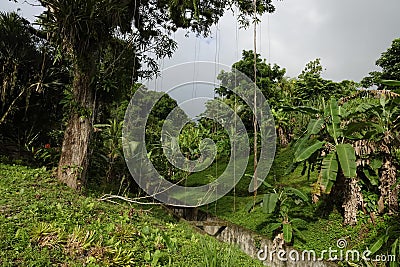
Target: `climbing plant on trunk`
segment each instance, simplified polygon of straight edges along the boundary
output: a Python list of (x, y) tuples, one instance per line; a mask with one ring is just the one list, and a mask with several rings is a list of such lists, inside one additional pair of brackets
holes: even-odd
[(69, 119), (65, 130), (58, 170), (58, 179), (72, 188), (79, 189), (84, 183), (89, 159), (88, 150), (92, 132), (93, 117), (95, 109), (95, 78), (97, 71), (98, 62), (102, 47), (112, 37), (112, 31), (119, 25), (126, 26), (126, 22), (123, 21), (129, 2), (118, 3), (113, 1), (77, 0), (70, 1), (62, 0), (40, 0), (40, 2), (47, 10), (41, 17), (43, 28), (56, 46), (70, 57), (72, 64), (73, 81), (72, 86), (72, 100)]

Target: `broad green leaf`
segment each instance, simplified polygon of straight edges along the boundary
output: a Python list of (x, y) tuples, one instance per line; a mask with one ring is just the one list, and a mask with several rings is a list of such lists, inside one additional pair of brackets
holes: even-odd
[(377, 169), (381, 168), (382, 164), (382, 160), (378, 159), (376, 159), (376, 158), (372, 160), (369, 165), (373, 170), (379, 170)]
[[(298, 225), (300, 223), (306, 224), (308, 223), (304, 220), (299, 218), (294, 218), (289, 222), (293, 225), (291, 226)], [(293, 228), (294, 230), (294, 227)]]
[(341, 132), (340, 125), (339, 108), (336, 100), (337, 99), (331, 98), (326, 107), (324, 113), (325, 111), (325, 116), (330, 118), (331, 122), (331, 124), (327, 126), (327, 129), (330, 135), (334, 138), (336, 144), (337, 142), (337, 138), (342, 135), (342, 130)]
[(371, 125), (376, 133), (373, 134), (377, 135), (375, 134), (380, 134), (385, 132), (385, 128), (380, 125), (376, 123), (371, 123)]
[(392, 86), (400, 86), (400, 81), (394, 80), (382, 80), (381, 83), (385, 85)]
[(341, 118), (345, 118), (349, 115), (348, 114), (347, 110), (342, 106), (337, 107), (339, 108), (339, 115)]
[(301, 231), (295, 227), (292, 226), (292, 227), (294, 231), (295, 233), (296, 231), (296, 236), (304, 240), (306, 240), (306, 238), (303, 234), (302, 231)]
[(348, 178), (352, 178), (356, 176), (356, 169), (357, 167), (356, 162), (356, 158), (354, 148), (349, 144), (339, 144), (337, 145), (336, 146), (336, 150), (340, 165), (343, 172), (344, 176)]
[(310, 141), (309, 139), (310, 135), (306, 134), (306, 135), (299, 139), (298, 139), (294, 145), (295, 150), (296, 149), (294, 154), (295, 158), (303, 149), (309, 145), (307, 145)]
[(245, 208), (246, 212), (248, 212), (252, 211), (252, 210), (254, 207), (254, 201), (252, 200), (246, 204)]
[(285, 190), (291, 192), (301, 199), (306, 202), (310, 201), (309, 200), (308, 196), (303, 192), (295, 188), (289, 187), (285, 187)]
[(389, 100), (390, 99), (388, 99), (383, 95), (381, 95), (380, 99), (380, 103), (383, 109), (384, 108), (386, 108), (384, 107), (388, 104)]
[(350, 122), (346, 127), (343, 132), (344, 136), (347, 137), (353, 137), (355, 136), (359, 138), (357, 139), (361, 139), (363, 137), (361, 133), (364, 129), (365, 130), (372, 125), (368, 122)]
[(341, 136), (343, 136), (343, 131), (339, 126), (339, 124), (328, 124), (326, 128), (331, 137), (335, 140), (335, 144), (339, 143), (338, 142), (337, 139)]
[(257, 195), (257, 197), (255, 203), (253, 199), (246, 204), (245, 209), (248, 213), (249, 212), (256, 206), (254, 205), (259, 205), (262, 201), (263, 203), (263, 199), (262, 195)]
[(298, 153), (298, 155), (295, 155), (295, 162), (300, 162), (305, 160), (309, 158), (313, 153), (322, 148), (322, 147), (325, 143), (326, 142), (318, 141), (315, 143), (307, 147)]
[(288, 106), (282, 106), (282, 111), (287, 112), (299, 112), (305, 114), (318, 114), (319, 112), (319, 110), (313, 107), (305, 106), (294, 106), (296, 107)]
[(371, 109), (372, 107), (373, 109), (376, 105), (369, 103), (363, 102), (357, 106), (354, 110), (354, 113), (363, 113)]
[(372, 246), (372, 247), (368, 249), (371, 251), (371, 255), (375, 254), (383, 245), (385, 243), (386, 235), (382, 235)]
[(372, 185), (377, 186), (379, 182), (379, 177), (374, 171), (369, 168), (366, 169), (362, 171), (371, 183)]
[[(272, 188), (274, 187), (263, 179), (259, 178), (256, 179), (261, 182), (266, 188)], [(250, 177), (252, 178), (255, 176), (253, 175), (245, 174), (246, 177)]]
[(283, 231), (284, 239), (286, 243), (290, 243), (292, 239), (292, 226), (290, 224), (284, 223), (283, 226)]
[[(399, 238), (395, 240), (391, 246), (391, 255), (395, 255), (396, 259), (398, 257), (397, 253), (398, 251), (398, 247), (400, 251), (400, 249)], [(400, 264), (398, 264), (398, 260), (396, 261), (391, 261), (390, 263), (390, 267), (396, 267)]]
[(334, 183), (333, 181), (329, 181), (326, 187), (325, 192), (325, 193), (330, 194), (331, 191), (333, 187)]
[(313, 134), (317, 134), (321, 129), (324, 123), (325, 122), (321, 119), (311, 119), (308, 125), (307, 130), (307, 134), (309, 135)]
[(270, 194), (265, 194), (263, 201), (263, 211), (266, 213), (272, 213), (275, 209), (276, 205), (278, 201), (279, 195), (275, 193), (268, 193)]
[(283, 223), (269, 223), (267, 227), (268, 231), (272, 232), (279, 228), (282, 224)]
[(321, 172), (321, 183), (326, 193), (328, 186), (329, 182), (334, 181), (336, 181), (336, 179), (338, 171), (338, 163), (337, 159), (336, 154), (335, 152), (331, 152), (323, 159), (322, 163)]
[(339, 107), (335, 98), (331, 98), (327, 104), (327, 105), (324, 112), (326, 117), (330, 117), (331, 120), (333, 124), (339, 124), (340, 122), (339, 111)]

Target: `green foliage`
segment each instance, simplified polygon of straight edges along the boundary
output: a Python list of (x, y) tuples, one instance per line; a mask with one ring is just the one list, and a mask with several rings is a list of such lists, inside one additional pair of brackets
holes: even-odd
[(338, 170), (338, 162), (336, 153), (332, 152), (331, 152), (322, 160), (321, 173), (321, 185), (328, 194), (329, 194), (337, 178)]
[(350, 178), (354, 178), (356, 175), (356, 168), (357, 170), (356, 162), (356, 158), (355, 154), (354, 149), (350, 144), (339, 144), (336, 146), (336, 150), (337, 156), (339, 160), (340, 166), (342, 170), (345, 177)]
[(326, 80), (321, 77), (322, 72), (324, 70), (322, 66), (319, 58), (314, 60), (307, 63), (305, 68), (299, 76), (298, 79), (295, 83), (295, 94), (298, 98), (297, 105), (308, 103), (314, 106), (323, 99), (328, 99), (332, 97), (336, 97), (337, 98), (355, 91), (357, 85), (355, 82), (351, 81), (334, 82), (330, 80)]
[(324, 114), (326, 119), (330, 122), (326, 125), (328, 132), (334, 140), (335, 144), (338, 145), (338, 138), (342, 136), (342, 132), (340, 128), (340, 123), (341, 121), (339, 115), (339, 107), (337, 103), (337, 99), (331, 98), (324, 110)]
[[(329, 194), (336, 180), (338, 173), (342, 172), (345, 177), (352, 178), (356, 176), (357, 169), (355, 151), (351, 144), (342, 142), (349, 142), (344, 133), (350, 133), (343, 126), (347, 115), (346, 111), (343, 107), (339, 106), (336, 99), (331, 98), (325, 106), (323, 113), (324, 118), (311, 119), (307, 127), (304, 137), (299, 140), (296, 145), (295, 157), (294, 162), (296, 163), (305, 161), (314, 162), (319, 162), (320, 169), (319, 184), (324, 192)], [(315, 138), (323, 139), (321, 141)], [(339, 142), (341, 138), (341, 144)]]
[(58, 163), (60, 155), (60, 151), (59, 147), (53, 147), (52, 148), (50, 144), (45, 144), (44, 147), (39, 148), (33, 151), (34, 158), (37, 163), (42, 166), (50, 167), (55, 167)]
[[(278, 84), (282, 82), (286, 71), (277, 65), (272, 66), (261, 59), (259, 54), (257, 54), (256, 62), (257, 78), (256, 84), (268, 101), (270, 106), (275, 106), (283, 97), (282, 92), (284, 90), (278, 90)], [(229, 98), (234, 96), (233, 92), (226, 89), (229, 88), (235, 88), (242, 83), (238, 81), (234, 72), (226, 72), (222, 71), (217, 77), (221, 82), (221, 86), (215, 89), (216, 93), (222, 97), (226, 97)], [(254, 80), (254, 54), (252, 50), (247, 51), (245, 49), (242, 53), (242, 59), (232, 65), (232, 68), (241, 72), (251, 79)], [(239, 99), (239, 104), (243, 104)]]
[(203, 260), (202, 263), (198, 266), (205, 267), (228, 267), (232, 266), (233, 262), (233, 253), (231, 249), (229, 248), (223, 249), (219, 249), (214, 243), (210, 243), (204, 240), (201, 241), (203, 248), (204, 248), (202, 258), (203, 256)]
[[(42, 147), (47, 143), (55, 147), (60, 145), (60, 137), (52, 134), (61, 130), (62, 109), (58, 103), (62, 97), (62, 87), (64, 83), (70, 81), (65, 62), (54, 62), (54, 52), (52, 48), (39, 32), (26, 20), (14, 12), (8, 13), (0, 12), (0, 67), (2, 71), (0, 75), (0, 136), (2, 140), (0, 150), (2, 154), (7, 154), (14, 159), (22, 156), (29, 163), (40, 163), (44, 161), (34, 159), (32, 151)], [(4, 144), (16, 151), (16, 155), (2, 146)]]
[(297, 227), (298, 223), (305, 222), (299, 218), (294, 218), (291, 214), (294, 207), (303, 204), (309, 204), (310, 202), (309, 197), (305, 193), (298, 189), (290, 187), (285, 187), (276, 189), (271, 187), (270, 185), (266, 184), (266, 186), (270, 187), (270, 193), (265, 194), (263, 198), (262, 204), (263, 212), (270, 214), (274, 213), (275, 220), (274, 220), (268, 224), (268, 231), (281, 231), (283, 234), (285, 242), (289, 244), (292, 242), (293, 236), (295, 232), (298, 237), (302, 237), (301, 231)]
[(392, 267), (398, 267), (399, 263), (397, 259), (400, 257), (400, 229), (398, 223), (397, 223), (390, 225), (383, 234), (376, 239), (375, 243), (373, 243), (369, 249), (370, 249), (371, 253), (371, 255), (375, 255), (379, 251), (381, 251), (383, 255), (392, 255), (394, 256), (396, 260), (392, 261), (389, 262), (389, 266)]
[(320, 150), (325, 143), (320, 141), (315, 140), (315, 143), (308, 146), (302, 150), (300, 152), (296, 153), (295, 162), (300, 162), (305, 160), (311, 157), (311, 155), (315, 153), (316, 151)]
[(279, 199), (279, 194), (275, 193), (268, 193), (270, 194), (265, 194), (263, 200), (263, 211), (266, 213), (270, 213), (274, 212), (275, 209)]
[(1, 264), (5, 266), (46, 266), (66, 264), (73, 266), (191, 266), (199, 266), (204, 263), (204, 256), (211, 250), (218, 251), (218, 263), (229, 262), (218, 266), (263, 266), (256, 260), (252, 259), (236, 248), (221, 243), (210, 237), (200, 235), (191, 229), (188, 225), (178, 222), (160, 208), (154, 207), (150, 210), (144, 210), (140, 205), (129, 205), (122, 203), (118, 205), (97, 201), (99, 195), (91, 193), (87, 196), (78, 195), (73, 191), (58, 183), (44, 168), (38, 169), (0, 164), (0, 192), (3, 196), (0, 202), (0, 222), (2, 226), (0, 230), (0, 252)]
[[(385, 89), (398, 90), (400, 86), (395, 81), (394, 83), (386, 80), (400, 80), (400, 58), (399, 54), (400, 44), (400, 39), (398, 38), (393, 40), (391, 45), (386, 51), (382, 53), (380, 58), (376, 61), (376, 65), (383, 69), (380, 71), (374, 71), (369, 73), (369, 76), (365, 77), (361, 82), (364, 87), (369, 87), (375, 84), (380, 89)], [(396, 87), (389, 87), (394, 86)]]
[[(124, 175), (126, 172), (123, 172), (125, 165), (123, 157), (122, 148), (122, 144), (121, 139), (122, 133), (123, 121), (118, 121), (115, 119), (112, 120), (110, 119), (108, 124), (98, 124), (93, 126), (100, 131), (100, 139), (103, 140), (103, 144), (96, 153), (98, 155), (105, 160), (107, 168), (102, 167), (106, 170), (106, 182), (110, 181), (113, 176), (115, 180), (117, 174)], [(118, 180), (122, 179), (120, 176)]]

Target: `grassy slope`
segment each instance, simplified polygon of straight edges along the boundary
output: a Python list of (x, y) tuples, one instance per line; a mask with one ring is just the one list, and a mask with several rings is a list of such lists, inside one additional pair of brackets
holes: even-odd
[[(295, 207), (293, 211), (294, 215), (305, 220), (307, 224), (302, 226), (302, 233), (306, 239), (295, 238), (294, 246), (300, 249), (313, 249), (319, 252), (330, 247), (336, 247), (336, 241), (341, 238), (345, 238), (348, 242), (348, 246), (352, 248), (364, 250), (368, 244), (374, 243), (375, 238), (386, 228), (382, 218), (377, 218), (376, 225), (371, 224), (368, 217), (360, 213), (359, 217), (360, 221), (358, 225), (354, 227), (343, 227), (342, 224), (343, 219), (339, 212), (335, 210), (327, 214), (320, 214), (316, 215), (316, 205), (311, 205), (307, 207)], [(272, 233), (268, 231), (266, 226), (275, 220), (272, 216), (262, 212), (261, 208), (256, 208), (249, 214), (248, 207), (253, 201), (253, 197), (247, 193), (247, 188), (251, 178), (243, 177), (238, 184), (236, 188), (236, 196), (233, 196), (233, 192), (214, 203), (204, 207), (204, 209), (222, 218), (250, 229), (267, 236), (272, 237)], [(311, 184), (315, 182), (317, 178), (317, 171), (311, 172), (309, 178), (306, 172), (302, 172), (303, 166), (298, 166), (292, 173), (285, 173), (293, 160), (293, 151), (289, 148), (280, 150), (276, 156), (270, 172), (267, 177), (266, 181), (275, 186), (289, 186), (294, 187), (310, 194), (311, 190)], [(204, 172), (190, 175), (188, 184), (199, 185), (207, 182), (204, 177), (217, 174), (224, 170), (226, 163), (219, 161), (217, 168), (215, 165)], [(246, 173), (251, 175), (253, 172), (252, 162), (254, 160), (250, 157)], [(260, 186), (259, 195), (262, 195), (264, 189)], [(321, 206), (319, 210), (325, 210)]]
[(25, 167), (0, 164), (0, 237), (0, 265), (5, 266), (120, 266), (204, 266), (205, 261), (217, 258), (223, 266), (263, 266), (260, 262), (252, 259), (236, 248), (221, 243), (210, 237), (201, 235), (185, 224), (177, 222), (158, 207), (147, 207), (123, 204), (119, 205), (96, 201), (96, 195), (82, 196), (60, 184), (43, 169), (32, 169)]

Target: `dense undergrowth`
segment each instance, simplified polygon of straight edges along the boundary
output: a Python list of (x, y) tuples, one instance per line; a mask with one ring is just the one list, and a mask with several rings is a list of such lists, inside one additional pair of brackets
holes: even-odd
[(89, 193), (85, 197), (60, 184), (44, 168), (34, 169), (22, 166), (0, 164), (0, 238), (0, 266), (7, 266), (262, 266), (260, 262), (249, 257), (235, 247), (229, 246), (207, 236), (202, 235), (194, 231), (186, 224), (178, 222), (159, 207), (129, 205), (125, 203), (118, 205), (98, 201), (96, 193)]
[[(336, 248), (338, 240), (343, 239), (347, 242), (346, 249), (355, 249), (362, 251), (372, 246), (379, 237), (389, 227), (390, 217), (386, 216), (374, 217), (372, 222), (370, 215), (359, 211), (359, 223), (355, 226), (343, 227), (343, 218), (340, 208), (329, 205), (329, 201), (322, 199), (316, 204), (311, 204), (303, 206), (293, 207), (290, 212), (295, 217), (305, 221), (298, 226), (302, 236), (296, 235), (292, 244), (296, 248), (302, 250), (314, 250), (318, 253), (331, 247)], [(214, 203), (201, 208), (224, 219), (271, 238), (275, 237), (273, 233), (268, 226), (275, 222), (274, 214), (267, 214), (263, 211), (261, 206), (257, 206), (253, 209), (249, 208), (253, 202), (253, 196), (247, 192), (251, 177), (244, 176), (236, 187), (236, 191), (231, 192)], [(299, 166), (292, 172), (288, 171), (293, 160), (293, 150), (289, 147), (278, 151), (271, 170), (266, 179), (268, 183), (277, 188), (282, 187), (294, 187), (310, 195), (313, 183), (317, 180), (317, 172), (304, 170), (303, 166)], [(193, 184), (201, 184), (206, 182), (204, 177), (218, 173), (218, 170), (226, 168), (226, 163), (222, 160), (210, 168), (209, 173), (193, 174), (187, 179)], [(267, 189), (262, 185), (258, 191), (258, 198), (261, 200)], [(246, 173), (252, 174), (252, 157), (250, 157)]]

